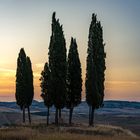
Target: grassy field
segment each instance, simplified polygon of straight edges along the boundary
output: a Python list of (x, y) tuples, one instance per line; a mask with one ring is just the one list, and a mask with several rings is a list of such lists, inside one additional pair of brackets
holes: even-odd
[(139, 140), (139, 138), (137, 137), (132, 133), (128, 130), (125, 130), (119, 127), (107, 126), (97, 126), (94, 128), (85, 126), (75, 127), (76, 126), (71, 127), (67, 127), (65, 126), (57, 127), (53, 125), (47, 127), (44, 125), (33, 125), (31, 126), (14, 126), (6, 128), (1, 128), (0, 131), (0, 140), (78, 140), (102, 140), (119, 140), (117, 139), (124, 140)]

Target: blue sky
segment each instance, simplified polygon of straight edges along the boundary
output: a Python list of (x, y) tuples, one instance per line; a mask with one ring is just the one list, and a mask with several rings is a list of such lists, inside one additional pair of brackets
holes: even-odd
[(71, 36), (75, 37), (77, 40), (79, 52), (83, 70), (83, 80), (85, 77), (86, 55), (88, 36), (88, 31), (91, 19), (92, 13), (96, 13), (99, 21), (100, 20), (103, 27), (104, 35), (104, 41), (106, 44), (105, 49), (107, 53), (107, 57), (106, 61), (107, 65), (106, 76), (106, 89), (105, 91), (106, 95), (106, 99), (135, 100), (140, 100), (140, 61), (139, 63), (140, 57), (139, 53), (140, 51), (140, 15), (139, 17), (140, 9), (140, 1), (138, 0), (77, 0), (70, 0), (72, 1), (64, 0), (0, 0), (0, 45), (1, 49), (0, 54), (0, 100), (3, 100), (7, 95), (10, 99), (14, 99), (15, 85), (15, 79), (16, 61), (20, 47), (24, 47), (26, 52), (31, 58), (33, 66), (35, 81), (35, 96), (38, 100), (40, 92), (39, 83), (39, 78), (43, 65), (47, 61), (48, 57), (47, 55), (49, 43), (51, 32), (51, 18), (53, 11), (56, 11), (56, 15), (60, 20), (63, 25), (63, 27), (67, 45), (67, 49), (70, 44), (70, 40)]

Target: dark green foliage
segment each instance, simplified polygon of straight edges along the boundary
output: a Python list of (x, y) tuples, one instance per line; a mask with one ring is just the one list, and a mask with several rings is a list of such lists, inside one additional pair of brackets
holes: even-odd
[(98, 80), (98, 85), (100, 96), (101, 94), (100, 106), (103, 106), (104, 90), (105, 73), (106, 65), (105, 67), (105, 62), (106, 54), (104, 50), (105, 43), (104, 45), (103, 40), (103, 32), (102, 27), (99, 21), (97, 24), (98, 34), (99, 32), (98, 37), (98, 41), (99, 45), (98, 43), (99, 47), (98, 52), (97, 62), (97, 66)]
[(86, 100), (88, 104), (90, 107), (90, 114), (89, 116), (91, 120), (89, 121), (91, 126), (93, 123), (93, 119), (94, 109), (96, 109), (102, 106), (103, 105), (104, 91), (104, 83), (105, 77), (104, 73), (105, 69), (105, 56), (103, 40), (103, 34), (102, 27), (99, 21), (98, 22), (95, 14), (93, 14), (92, 17), (92, 19), (89, 31), (89, 36), (88, 47), (87, 54), (88, 52), (87, 61), (87, 66), (86, 81), (85, 86), (86, 84)]
[(34, 95), (33, 79), (33, 76), (32, 65), (29, 57), (27, 56), (26, 60), (27, 59), (26, 61), (27, 65), (27, 93), (26, 91), (27, 95), (26, 94), (27, 101), (27, 105), (28, 113), (29, 123), (31, 123), (30, 108), (30, 104), (31, 106)]
[(23, 47), (20, 51), (19, 56), (17, 60), (17, 65), (16, 80), (16, 99), (17, 103), (20, 107), (22, 110), (24, 105), (25, 109), (27, 106), (27, 100), (26, 96), (27, 90), (27, 70), (26, 55), (24, 50)]
[(81, 65), (78, 52), (77, 47), (76, 39), (71, 38), (71, 43), (68, 56), (68, 62), (67, 79), (68, 90), (67, 93), (67, 104), (66, 104), (68, 109), (70, 109), (69, 123), (71, 124), (71, 123), (73, 108), (79, 104), (80, 104), (81, 100), (82, 83), (81, 69)]
[[(53, 13), (52, 20), (52, 34), (50, 39), (49, 54), (49, 64), (50, 72), (51, 84), (53, 85), (52, 92), (53, 103), (56, 108), (60, 110), (61, 109), (65, 106), (66, 100), (66, 70), (67, 66), (66, 61), (66, 48), (65, 39), (64, 37), (62, 25), (60, 25), (59, 20), (56, 20), (55, 15), (55, 13)], [(56, 113), (56, 121), (58, 121), (57, 117), (59, 115)], [(59, 111), (55, 111), (57, 112)]]
[(53, 102), (51, 94), (52, 87), (51, 86), (50, 76), (50, 72), (49, 68), (48, 63), (45, 63), (44, 69), (41, 73), (41, 79), (40, 77), (41, 83), (40, 87), (41, 85), (41, 93), (42, 91), (41, 97), (43, 98), (44, 102), (44, 103), (47, 107), (51, 107), (53, 104)]
[(27, 69), (28, 75), (27, 73), (28, 79), (26, 80), (28, 80), (27, 84), (28, 82), (27, 87), (27, 106), (30, 106), (32, 102), (34, 96), (34, 92), (33, 81), (33, 76), (32, 65), (29, 57), (27, 55)]
[(44, 69), (41, 73), (41, 79), (40, 77), (41, 82), (41, 86), (40, 84), (41, 90), (41, 97), (43, 98), (45, 106), (48, 108), (47, 115), (47, 124), (49, 124), (49, 108), (53, 105), (52, 92), (51, 92), (53, 88), (51, 85), (50, 74), (50, 70), (48, 64), (49, 63), (45, 63)]
[(29, 57), (26, 57), (26, 55), (24, 50), (23, 47), (20, 51), (19, 56), (17, 60), (17, 64), (16, 79), (16, 100), (18, 105), (20, 106), (21, 110), (23, 110), (23, 122), (25, 122), (25, 108), (28, 108), (29, 116), (29, 120), (31, 123), (30, 115), (30, 111), (29, 106), (31, 105), (33, 98), (34, 94), (33, 81), (33, 76), (31, 62)]

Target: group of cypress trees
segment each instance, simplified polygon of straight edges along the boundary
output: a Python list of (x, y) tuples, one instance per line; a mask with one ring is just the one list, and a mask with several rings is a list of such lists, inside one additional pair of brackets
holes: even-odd
[(54, 105), (56, 109), (55, 118), (55, 123), (58, 124), (58, 117), (61, 118), (61, 109), (65, 107), (66, 97), (66, 74), (67, 70), (66, 55), (66, 45), (64, 36), (63, 31), (62, 25), (60, 25), (59, 20), (56, 20), (55, 15), (55, 13), (53, 13), (52, 20), (52, 34), (50, 38), (49, 53), (49, 59), (50, 77), (50, 84), (53, 86), (52, 91), (52, 95), (53, 105)]
[(86, 76), (86, 80), (85, 84), (86, 88), (86, 100), (89, 107), (89, 125), (93, 125), (94, 119), (94, 110), (99, 108), (103, 106), (104, 91), (105, 69), (106, 69), (105, 64), (105, 59), (106, 55), (104, 51), (104, 47), (105, 45), (103, 42), (103, 32), (102, 27), (99, 21), (97, 21), (97, 18), (95, 14), (93, 14), (92, 17), (92, 19), (89, 30), (89, 36), (87, 54), (87, 61)]
[(53, 104), (56, 109), (55, 114), (55, 123), (58, 124), (59, 120), (60, 118), (61, 120), (61, 110), (65, 107), (67, 107), (70, 111), (69, 119), (69, 123), (71, 124), (73, 108), (78, 105), (81, 101), (82, 82), (81, 73), (81, 65), (77, 48), (76, 39), (71, 38), (71, 43), (69, 53), (67, 58), (66, 50), (66, 46), (62, 25), (60, 25), (59, 20), (55, 18), (55, 13), (53, 13), (52, 20), (52, 34), (50, 40), (49, 51), (48, 56), (49, 54), (49, 63), (45, 63), (44, 70), (42, 71), (40, 81), (41, 79), (41, 87), (42, 93), (41, 95), (44, 101), (44, 103), (47, 107), (48, 108), (47, 119), (47, 125), (49, 122), (49, 109)]
[(29, 123), (31, 123), (30, 110), (30, 106), (32, 102), (34, 94), (33, 79), (33, 75), (31, 62), (29, 57), (28, 56), (27, 57), (23, 48), (21, 48), (17, 61), (17, 65), (16, 78), (16, 96), (15, 94), (17, 103), (20, 107), (22, 111), (23, 109), (23, 122), (25, 122), (25, 108), (29, 109), (28, 110)]
[[(49, 52), (48, 54), (49, 58), (49, 62), (45, 63), (43, 71), (41, 73), (40, 83), (41, 91), (41, 96), (44, 101), (44, 103), (47, 108), (47, 123), (49, 125), (50, 107), (54, 106), (56, 108), (55, 115), (55, 124), (58, 124), (61, 119), (61, 111), (65, 106), (69, 111), (69, 124), (73, 123), (72, 122), (72, 116), (74, 107), (81, 103), (82, 81), (82, 74), (81, 65), (78, 52), (77, 46), (76, 39), (71, 38), (70, 49), (69, 47), (68, 58), (67, 55), (65, 39), (62, 26), (59, 21), (55, 16), (55, 11), (52, 16), (52, 33), (50, 39)], [(89, 37), (87, 53), (87, 59), (86, 80), (85, 84), (86, 88), (86, 100), (89, 107), (89, 125), (93, 125), (94, 117), (94, 110), (98, 108), (103, 106), (104, 91), (104, 87), (105, 73), (104, 75), (105, 67), (105, 59), (106, 55), (104, 51), (103, 36), (103, 32), (102, 27), (95, 14), (93, 14), (91, 23), (89, 31)], [(17, 62), (16, 85), (16, 97), (17, 103), (23, 111), (23, 122), (25, 122), (25, 108), (28, 108), (29, 120), (31, 122), (30, 114), (30, 110), (29, 106), (31, 105), (34, 93), (33, 86), (33, 76), (31, 62), (29, 56), (27, 58), (23, 48), (20, 51), (19, 56)]]

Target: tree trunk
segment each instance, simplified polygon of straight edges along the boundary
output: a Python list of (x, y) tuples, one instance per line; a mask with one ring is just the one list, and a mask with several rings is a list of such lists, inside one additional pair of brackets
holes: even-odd
[(89, 127), (91, 124), (91, 106), (89, 106)]
[(91, 114), (91, 126), (94, 126), (94, 107), (92, 107)]
[(55, 118), (55, 124), (58, 125), (58, 109), (56, 107)]
[(25, 123), (25, 107), (23, 105), (23, 123)]
[(28, 114), (29, 122), (31, 125), (31, 118), (30, 111), (30, 107), (28, 105)]
[(72, 116), (73, 112), (73, 108), (74, 107), (70, 108), (69, 117), (69, 125), (73, 124), (72, 123)]
[(61, 119), (61, 109), (59, 109), (59, 119)]
[(49, 118), (50, 112), (49, 114), (50, 109), (49, 111), (50, 108), (48, 106), (47, 115), (47, 125), (49, 125)]

